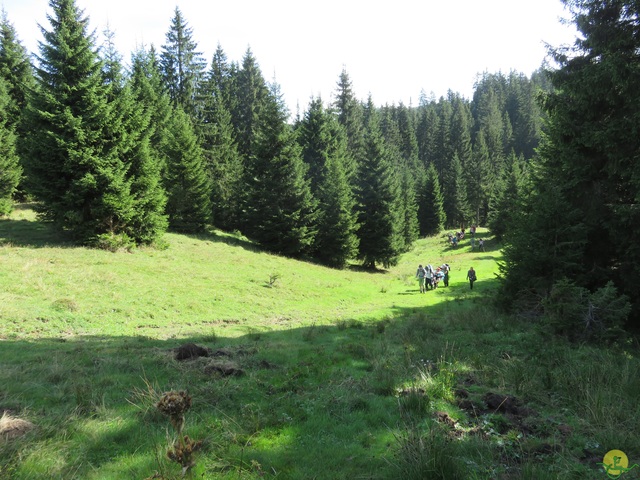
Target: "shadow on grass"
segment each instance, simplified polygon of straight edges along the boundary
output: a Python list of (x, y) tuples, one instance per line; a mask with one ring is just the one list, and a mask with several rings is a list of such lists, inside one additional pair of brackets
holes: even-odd
[[(289, 478), (393, 478), (394, 428), (403, 421), (398, 408), (397, 392), (415, 373), (415, 359), (436, 358), (447, 348), (446, 332), (438, 338), (438, 319), (464, 306), (455, 301), (431, 307), (397, 308), (392, 319), (370, 321), (350, 320), (278, 331), (260, 330), (247, 326), (247, 333), (238, 337), (223, 337), (224, 323), (215, 324), (209, 334), (163, 340), (146, 337), (79, 337), (64, 339), (2, 340), (0, 351), (0, 410), (25, 416), (39, 428), (22, 439), (15, 440), (13, 446), (0, 444), (0, 467), (17, 464), (18, 478), (28, 478), (31, 452), (42, 462), (51, 462), (59, 478), (147, 478), (155, 472), (175, 468), (165, 459), (169, 421), (154, 409), (159, 394), (171, 390), (186, 390), (194, 401), (186, 417), (185, 432), (193, 438), (205, 440), (205, 449), (196, 457), (207, 478), (232, 472), (245, 478), (261, 478), (260, 471)], [(207, 348), (210, 355), (186, 361), (176, 361), (174, 349), (188, 342)], [(244, 375), (224, 376), (216, 366), (222, 363), (234, 364)], [(407, 343), (417, 339), (429, 346), (416, 351), (414, 359), (407, 357)], [(51, 447), (67, 451), (65, 457), (40, 458)]]
[(55, 230), (52, 224), (40, 221), (34, 221), (22, 219), (18, 220), (14, 219), (0, 219), (0, 245), (4, 245), (8, 244), (23, 247), (40, 248), (53, 246), (60, 247), (70, 247), (75, 245), (73, 243), (65, 239), (59, 232)]

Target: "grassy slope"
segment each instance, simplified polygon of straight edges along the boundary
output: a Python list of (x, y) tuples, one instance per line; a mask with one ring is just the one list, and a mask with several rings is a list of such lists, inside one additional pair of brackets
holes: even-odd
[[(632, 352), (571, 348), (530, 325), (494, 314), (487, 299), (496, 286), (494, 275), (499, 254), (489, 239), (486, 252), (471, 252), (467, 242), (452, 251), (441, 238), (423, 239), (388, 272), (338, 271), (262, 253), (245, 240), (219, 233), (198, 237), (167, 235), (168, 249), (115, 254), (63, 245), (24, 207), (0, 225), (0, 410), (33, 422), (37, 427), (24, 437), (0, 443), (0, 478), (114, 478), (179, 477), (179, 467), (165, 458), (171, 428), (153, 404), (164, 390), (187, 390), (194, 400), (185, 429), (191, 437), (205, 440), (192, 475), (207, 478), (498, 478), (597, 478), (595, 463), (612, 448), (638, 452), (637, 359)], [(414, 276), (418, 263), (445, 263), (453, 265), (450, 287), (419, 294)], [(191, 341), (223, 354), (181, 363), (174, 359), (172, 348)], [(495, 393), (515, 395), (523, 408), (510, 414), (486, 411), (485, 395)], [(214, 372), (222, 360), (244, 371), (242, 376), (224, 377)], [(473, 264), (479, 279), (472, 293), (463, 277)]]

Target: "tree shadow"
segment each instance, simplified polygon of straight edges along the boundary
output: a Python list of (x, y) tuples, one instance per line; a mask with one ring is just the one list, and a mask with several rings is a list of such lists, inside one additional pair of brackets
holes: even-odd
[[(215, 464), (244, 475), (261, 465), (288, 478), (342, 479), (347, 474), (356, 478), (380, 478), (380, 472), (390, 472), (390, 426), (402, 423), (396, 392), (415, 374), (403, 350), (409, 338), (423, 338), (416, 328), (430, 332), (445, 314), (460, 306), (451, 303), (415, 308), (396, 307), (391, 320), (340, 320), (332, 324), (307, 326), (275, 331), (246, 326), (246, 333), (239, 336), (204, 334), (165, 339), (130, 336), (84, 336), (68, 338), (4, 339), (0, 351), (0, 410), (27, 416), (38, 428), (0, 456), (0, 473), (7, 461), (19, 469), (21, 460), (10, 455), (22, 445), (37, 454), (60, 442), (69, 453), (63, 458), (55, 457), (60, 478), (97, 474), (102, 470), (126, 478), (145, 478), (167, 466), (166, 454), (169, 421), (154, 409), (158, 395), (170, 390), (186, 390), (193, 399), (192, 408), (186, 415), (185, 433), (195, 440), (205, 440), (205, 449), (195, 457), (209, 476), (220, 473)], [(206, 348), (208, 355), (182, 361), (176, 360), (175, 349), (189, 342)], [(244, 375), (224, 376), (214, 367), (220, 362), (234, 362)], [(446, 341), (437, 341), (433, 351), (415, 351), (416, 358), (438, 358)], [(331, 466), (321, 467), (325, 458), (332, 458)], [(211, 326), (224, 332), (223, 321)]]

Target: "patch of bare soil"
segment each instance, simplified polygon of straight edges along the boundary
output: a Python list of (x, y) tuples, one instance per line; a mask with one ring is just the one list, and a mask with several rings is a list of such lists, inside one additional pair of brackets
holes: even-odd
[(199, 346), (193, 343), (188, 343), (174, 349), (175, 355), (175, 359), (180, 361), (194, 359), (200, 357), (206, 357), (210, 356), (210, 352), (207, 348)]

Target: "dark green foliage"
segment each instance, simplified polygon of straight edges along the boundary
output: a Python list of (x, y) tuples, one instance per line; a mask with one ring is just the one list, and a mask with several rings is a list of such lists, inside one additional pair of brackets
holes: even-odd
[(396, 264), (404, 247), (403, 228), (403, 213), (401, 201), (401, 187), (399, 178), (384, 142), (377, 113), (370, 97), (366, 110), (366, 121), (365, 148), (359, 171), (357, 195), (360, 228), (358, 234), (360, 241), (360, 249), (358, 257), (362, 260), (365, 267), (374, 268), (380, 262), (385, 268)]
[(309, 181), (306, 177), (307, 168), (302, 159), (301, 150), (291, 126), (286, 123), (288, 113), (279, 93), (278, 86), (274, 84), (263, 106), (263, 110), (258, 122), (253, 148), (255, 152), (250, 159), (246, 169), (247, 205), (245, 232), (267, 250), (289, 256), (299, 256), (309, 252), (315, 236), (316, 202), (312, 196)]
[(103, 234), (125, 234), (134, 214), (128, 166), (122, 157), (123, 124), (117, 105), (110, 101), (110, 88), (103, 83), (102, 63), (93, 49), (93, 38), (87, 34), (88, 20), (82, 17), (73, 0), (50, 0), (54, 15), (48, 16), (53, 30), (42, 30), (46, 41), (41, 44), (40, 66), (37, 71), (38, 85), (29, 103), (28, 116), (29, 137), (23, 143), (27, 158), (25, 163), (29, 189), (41, 202), (40, 213), (82, 242), (91, 242)]
[(205, 63), (197, 49), (197, 43), (192, 39), (193, 32), (183, 17), (180, 9), (176, 6), (170, 28), (166, 35), (166, 44), (162, 46), (162, 52), (160, 58), (160, 66), (165, 86), (168, 90), (171, 99), (174, 105), (180, 105), (192, 118), (196, 113), (198, 108), (197, 101), (197, 93), (202, 80)]
[(303, 149), (303, 157), (309, 168), (312, 190), (318, 201), (317, 234), (314, 241), (312, 255), (324, 264), (334, 267), (341, 268), (356, 255), (359, 241), (355, 233), (357, 229), (355, 206), (355, 201), (347, 177), (344, 165), (348, 156), (346, 135), (343, 128), (334, 116), (324, 110), (321, 99), (311, 100), (309, 108), (299, 126), (299, 141)]
[(434, 165), (430, 164), (426, 173), (425, 179), (418, 195), (419, 208), (418, 213), (420, 232), (421, 236), (434, 235), (442, 231), (446, 223), (446, 216), (443, 205), (444, 201), (437, 172)]
[(457, 153), (454, 153), (449, 169), (444, 175), (443, 184), (444, 206), (447, 222), (446, 226), (452, 228), (465, 228), (467, 224), (473, 217), (472, 213), (469, 207), (465, 180), (462, 167), (458, 158)]
[(0, 76), (0, 217), (9, 214), (12, 210), (13, 202), (12, 197), (14, 192), (20, 181), (22, 170), (19, 163), (19, 159), (16, 153), (16, 137), (12, 129), (9, 125), (7, 113), (9, 109), (10, 99), (5, 87), (5, 81)]
[(485, 136), (483, 130), (478, 133), (472, 156), (467, 162), (463, 171), (467, 186), (467, 195), (470, 211), (474, 219), (474, 223), (481, 225), (485, 223), (488, 215), (488, 204), (491, 193), (495, 187), (495, 180), (493, 176), (489, 150), (485, 141)]
[(358, 164), (363, 154), (364, 148), (364, 130), (363, 109), (361, 104), (356, 97), (350, 77), (344, 68), (339, 77), (335, 96), (334, 107), (338, 116), (338, 121), (344, 128), (346, 132), (348, 144), (348, 153), (349, 155), (345, 164), (345, 171), (350, 182), (354, 185), (355, 179), (358, 169)]
[[(637, 113), (640, 100), (640, 76), (638, 72), (637, 52), (640, 47), (638, 3), (624, 0), (605, 2), (588, 0), (566, 1), (571, 8), (575, 23), (583, 38), (578, 40), (570, 52), (560, 49), (552, 52), (561, 67), (550, 76), (556, 90), (547, 96), (544, 104), (549, 117), (548, 140), (540, 151), (542, 161), (535, 187), (539, 192), (531, 198), (531, 215), (539, 218), (532, 223), (547, 240), (538, 253), (543, 258), (558, 257), (557, 278), (566, 276), (575, 280), (577, 285), (593, 291), (611, 279), (618, 289), (634, 301), (633, 321), (637, 323), (639, 316), (640, 283), (634, 280), (640, 276), (640, 247), (629, 235), (640, 223), (640, 168), (637, 160), (640, 154), (640, 118)], [(506, 287), (511, 288), (526, 271), (531, 283), (540, 278), (536, 266), (524, 260), (524, 249), (532, 246), (519, 241), (518, 232), (508, 253), (506, 274)], [(556, 245), (570, 242), (577, 245), (560, 256)], [(547, 200), (542, 193), (550, 190), (554, 193)], [(569, 234), (569, 229), (578, 230), (580, 234)]]
[(491, 206), (488, 221), (488, 225), (495, 238), (500, 241), (509, 228), (510, 229), (516, 212), (521, 211), (521, 192), (523, 187), (524, 177), (523, 169), (526, 167), (524, 160), (516, 158), (515, 152), (513, 152), (507, 159), (507, 163), (503, 178), (498, 184), (491, 201)]
[(236, 144), (231, 115), (227, 107), (229, 95), (229, 76), (224, 54), (219, 46), (209, 73), (200, 92), (202, 108), (198, 118), (198, 128), (206, 164), (212, 188), (211, 193), (211, 199), (213, 222), (217, 227), (227, 230), (239, 229), (241, 225), (241, 212), (243, 197), (243, 163)]
[(168, 201), (166, 209), (169, 219), (169, 227), (173, 230), (181, 232), (200, 232), (204, 231), (211, 218), (210, 193), (211, 189), (210, 180), (206, 170), (203, 154), (190, 119), (186, 113), (179, 106), (174, 109), (167, 133), (168, 137), (165, 146), (165, 152), (167, 163), (165, 186), (168, 196)]
[(26, 107), (28, 90), (34, 86), (33, 70), (30, 63), (27, 50), (18, 41), (15, 29), (8, 19), (4, 10), (0, 22), (0, 77), (6, 81), (6, 86), (10, 101), (6, 108), (8, 126), (19, 128), (22, 111)]
[(233, 124), (235, 129), (239, 152), (246, 161), (254, 152), (253, 143), (256, 136), (261, 114), (269, 93), (267, 86), (256, 60), (251, 50), (247, 49), (243, 58), (242, 68), (231, 78), (235, 78), (234, 90), (236, 99), (231, 111)]
[(578, 286), (573, 282), (567, 279), (561, 279), (554, 283), (548, 296), (544, 301), (545, 324), (556, 333), (569, 336), (574, 339), (583, 340), (587, 339), (592, 340), (612, 339), (621, 334), (621, 328), (625, 323), (631, 309), (631, 305), (625, 295), (619, 295), (612, 281), (592, 293), (586, 288)]
[(134, 209), (136, 213), (130, 229), (130, 236), (141, 243), (153, 243), (167, 228), (168, 222), (165, 210), (167, 199), (162, 180), (162, 172), (164, 161), (157, 148), (152, 147), (152, 139), (157, 138), (157, 131), (162, 128), (162, 123), (158, 121), (158, 110), (161, 104), (152, 84), (153, 78), (151, 56), (144, 52), (139, 52), (133, 57), (132, 77), (118, 100), (125, 118), (128, 132), (128, 156), (130, 163), (129, 174), (132, 178), (131, 192), (135, 199)]

